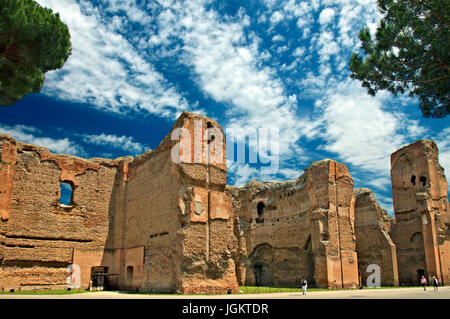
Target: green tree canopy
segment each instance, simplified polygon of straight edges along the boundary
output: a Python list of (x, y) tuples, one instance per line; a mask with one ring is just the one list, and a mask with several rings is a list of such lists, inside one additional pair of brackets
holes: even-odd
[(58, 13), (54, 14), (51, 9), (41, 7), (38, 3), (32, 0), (0, 0), (0, 106), (10, 105), (32, 92), (39, 92), (44, 83), (45, 72), (61, 68), (71, 53), (71, 45), (68, 27), (60, 19)]
[(366, 26), (360, 31), (359, 38), (362, 43), (362, 49), (364, 56), (354, 52), (351, 57), (350, 62), (351, 77), (361, 81), (363, 87), (367, 88), (369, 94), (374, 95), (380, 90), (387, 90), (394, 94), (407, 92), (411, 96), (418, 96), (421, 108), (424, 117), (444, 118), (450, 113), (450, 99), (449, 95), (450, 81), (449, 69), (450, 43), (450, 34), (449, 30), (450, 18), (450, 0), (378, 0), (378, 6), (382, 16), (375, 34), (376, 39), (374, 41), (369, 30)]

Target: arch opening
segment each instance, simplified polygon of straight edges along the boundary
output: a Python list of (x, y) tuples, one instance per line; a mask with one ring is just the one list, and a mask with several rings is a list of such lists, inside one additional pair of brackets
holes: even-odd
[(73, 183), (72, 183), (68, 181), (62, 181), (60, 185), (60, 194), (59, 203), (64, 205), (71, 206), (73, 205), (73, 197), (74, 187)]
[(257, 205), (257, 211), (258, 217), (261, 217), (264, 213), (265, 204), (263, 202), (259, 202)]

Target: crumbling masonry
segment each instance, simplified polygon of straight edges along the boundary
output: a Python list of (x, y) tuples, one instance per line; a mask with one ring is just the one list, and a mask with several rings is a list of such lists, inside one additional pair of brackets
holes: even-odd
[[(20, 289), (65, 288), (75, 280), (82, 289), (118, 289), (186, 293), (216, 293), (237, 292), (239, 285), (297, 286), (300, 279), (306, 278), (312, 286), (332, 288), (355, 288), (366, 283), (370, 274), (366, 267), (375, 264), (381, 269), (381, 285), (416, 285), (418, 277), (436, 275), (444, 285), (450, 283), (450, 220), (446, 180), (438, 159), (438, 149), (432, 140), (420, 140), (395, 152), (391, 158), (392, 186), (395, 220), (391, 220), (380, 207), (370, 189), (354, 189), (351, 176), (345, 165), (328, 159), (312, 163), (298, 179), (282, 182), (264, 182), (252, 181), (240, 188), (226, 185), (226, 151), (222, 129), (214, 120), (185, 111), (176, 122), (171, 131), (156, 149), (134, 158), (102, 159), (84, 159), (73, 156), (50, 153), (48, 149), (15, 141), (10, 135), (0, 135), (0, 158), (3, 162), (0, 172), (0, 284), (1, 290)], [(73, 190), (70, 205), (60, 204), (60, 184), (69, 183)]]

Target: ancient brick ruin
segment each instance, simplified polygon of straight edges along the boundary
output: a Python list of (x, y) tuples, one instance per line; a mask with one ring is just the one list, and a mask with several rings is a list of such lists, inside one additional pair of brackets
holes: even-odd
[[(395, 220), (391, 220), (380, 207), (370, 189), (355, 189), (346, 165), (328, 159), (312, 163), (298, 179), (282, 182), (265, 182), (251, 181), (243, 187), (227, 186), (226, 152), (222, 128), (214, 120), (185, 111), (158, 147), (139, 156), (114, 159), (84, 159), (73, 156), (51, 153), (48, 149), (15, 141), (10, 135), (0, 135), (0, 158), (4, 163), (0, 172), (0, 286), (1, 290), (18, 289), (67, 288), (68, 279), (79, 278), (82, 289), (123, 289), (185, 293), (218, 293), (237, 292), (239, 285), (296, 286), (303, 277), (313, 286), (331, 288), (355, 288), (367, 282), (367, 265), (376, 264), (381, 268), (381, 284), (391, 286), (417, 284), (418, 275), (436, 275), (444, 285), (450, 283), (450, 217), (446, 180), (438, 159), (437, 147), (433, 141), (421, 140), (392, 153), (392, 184)], [(68, 183), (73, 191), (69, 206), (60, 203), (61, 183)]]

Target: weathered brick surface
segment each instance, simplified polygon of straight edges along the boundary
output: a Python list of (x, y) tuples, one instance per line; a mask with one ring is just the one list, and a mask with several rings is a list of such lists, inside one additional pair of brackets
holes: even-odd
[(234, 206), (237, 211), (235, 224), (239, 226), (240, 253), (237, 257), (237, 267), (241, 284), (255, 285), (295, 286), (305, 277), (312, 285), (323, 287), (357, 287), (357, 260), (353, 227), (353, 217), (350, 213), (352, 198), (353, 182), (345, 166), (330, 160), (324, 160), (312, 164), (299, 179), (277, 183), (262, 183), (254, 181), (237, 190), (240, 194), (236, 196), (236, 189), (228, 188), (227, 192), (234, 201)]
[(395, 217), (395, 223), (391, 232), (392, 238), (397, 247), (398, 268), (400, 284), (418, 284), (420, 274), (424, 273), (429, 279), (433, 275), (438, 277), (441, 283), (450, 284), (450, 238), (449, 234), (450, 214), (448, 205), (447, 184), (443, 168), (439, 165), (437, 145), (431, 140), (421, 140), (402, 148), (391, 155), (391, 170), (392, 188)]
[(358, 257), (358, 266), (362, 285), (367, 285), (368, 276), (372, 274), (372, 271), (368, 272), (368, 266), (374, 264), (380, 266), (381, 276), (381, 286), (398, 286), (399, 282), (396, 251), (396, 247), (389, 234), (390, 222), (390, 217), (381, 208), (378, 204), (374, 194), (369, 188), (363, 188), (355, 190), (356, 203), (355, 204), (355, 224), (356, 246)]
[[(419, 141), (394, 153), (391, 158), (395, 224), (386, 218), (372, 193), (366, 189), (354, 192), (352, 179), (345, 165), (329, 160), (314, 162), (298, 179), (282, 182), (250, 182), (244, 187), (227, 186), (226, 153), (222, 130), (216, 122), (200, 115), (184, 112), (158, 147), (137, 157), (124, 157), (113, 160), (94, 158), (89, 160), (61, 154), (52, 154), (48, 149), (19, 142), (7, 135), (0, 135), (0, 159), (5, 162), (0, 173), (0, 289), (62, 288), (67, 286), (69, 264), (77, 264), (82, 287), (87, 289), (97, 284), (120, 289), (165, 291), (183, 293), (225, 293), (230, 289), (236, 293), (238, 284), (280, 286), (296, 286), (303, 277), (313, 286), (333, 288), (356, 287), (367, 278), (364, 267), (371, 263), (380, 264), (383, 285), (414, 283), (418, 268), (438, 276), (445, 284), (450, 281), (449, 213), (446, 180), (438, 161), (437, 149), (433, 141)], [(72, 184), (73, 192), (70, 206), (59, 204), (61, 182)]]
[[(190, 158), (182, 157), (180, 163), (172, 160), (174, 146), (182, 143), (168, 135), (156, 150), (149, 151), (135, 158), (127, 157), (114, 160), (98, 159), (85, 160), (77, 157), (50, 153), (47, 149), (14, 141), (10, 136), (1, 135), (2, 160), (8, 164), (0, 173), (0, 205), (2, 217), (0, 244), (0, 286), (4, 288), (31, 287), (30, 277), (34, 286), (57, 287), (64, 285), (68, 275), (67, 268), (70, 264), (79, 265), (81, 273), (81, 286), (86, 289), (92, 285), (94, 267), (104, 267), (109, 284), (119, 289), (139, 289), (154, 288), (162, 291), (195, 292), (225, 292), (229, 289), (237, 291), (234, 260), (230, 257), (237, 249), (237, 241), (233, 233), (233, 222), (230, 218), (231, 202), (223, 193), (226, 183), (226, 147), (218, 142), (223, 138), (223, 131), (217, 123), (210, 119), (190, 113), (183, 113), (171, 130), (184, 129), (193, 138), (184, 140), (197, 149)], [(69, 182), (74, 189), (70, 207), (59, 203), (61, 182)], [(214, 137), (206, 135), (207, 129), (214, 130)], [(39, 268), (41, 275), (35, 276)]]
[[(7, 212), (2, 214), (3, 218), (1, 229), (1, 254), (0, 287), (8, 288), (25, 289), (33, 287), (59, 287), (66, 284), (67, 268), (73, 261), (73, 250), (77, 248), (92, 248), (103, 249), (108, 229), (108, 206), (117, 165), (115, 161), (101, 160), (86, 160), (72, 156), (51, 154), (47, 149), (14, 141), (9, 137), (2, 134), (2, 154), (7, 154), (12, 148), (4, 145), (15, 145), (13, 154), (8, 157), (9, 167), (14, 166), (13, 179), (10, 184), (2, 175), (1, 184), (7, 181), (9, 185), (9, 207)], [(60, 185), (62, 181), (71, 183), (74, 187), (72, 204), (68, 207), (59, 203)], [(89, 278), (89, 271), (81, 275)], [(16, 278), (14, 274), (20, 274), (20, 278)], [(3, 175), (8, 169), (0, 171)]]
[(11, 196), (14, 174), (16, 159), (16, 142), (11, 136), (7, 135), (3, 135), (0, 139), (0, 158), (1, 162), (0, 163), (0, 220), (4, 221), (9, 219), (9, 214), (11, 202)]

